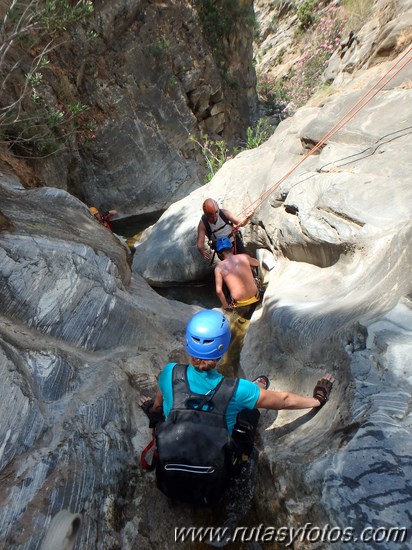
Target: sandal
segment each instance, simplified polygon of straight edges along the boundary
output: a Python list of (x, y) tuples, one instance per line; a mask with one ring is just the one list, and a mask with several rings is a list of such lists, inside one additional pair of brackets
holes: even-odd
[(262, 387), (262, 388), (267, 390), (269, 388), (270, 382), (267, 376), (263, 375), (260, 375), (254, 379), (253, 382), (254, 383)]

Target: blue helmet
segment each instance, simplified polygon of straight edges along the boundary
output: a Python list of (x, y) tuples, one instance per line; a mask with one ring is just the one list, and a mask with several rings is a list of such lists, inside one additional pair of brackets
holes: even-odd
[(216, 360), (222, 357), (227, 350), (229, 346), (231, 335), (229, 324), (224, 315), (214, 310), (203, 310), (194, 315), (187, 325), (185, 343), (185, 348), (188, 354), (196, 358), (210, 360)]
[(219, 252), (224, 249), (230, 249), (234, 246), (233, 245), (229, 238), (225, 237), (221, 237), (223, 238), (219, 238), (216, 243), (216, 251)]

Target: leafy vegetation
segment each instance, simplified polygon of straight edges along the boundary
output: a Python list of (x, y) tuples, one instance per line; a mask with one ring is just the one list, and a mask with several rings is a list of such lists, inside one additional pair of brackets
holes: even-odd
[(207, 169), (204, 183), (208, 183), (222, 166), (227, 161), (237, 154), (244, 150), (256, 148), (265, 142), (273, 132), (273, 128), (267, 120), (263, 119), (258, 119), (256, 125), (247, 129), (246, 140), (240, 146), (230, 150), (224, 140), (211, 140), (208, 135), (202, 134), (200, 141), (193, 137), (189, 138), (200, 147)]
[[(85, 114), (90, 107), (68, 96), (58, 105), (49, 90), (49, 83), (45, 77), (52, 75), (53, 69), (50, 57), (62, 44), (70, 39), (70, 30), (72, 26), (86, 20), (93, 12), (93, 4), (91, 0), (68, 1), (64, 0), (6, 0), (0, 4), (0, 141), (6, 143), (21, 155), (46, 155), (54, 153), (60, 149), (71, 134), (77, 133), (86, 140), (92, 135), (89, 131), (91, 121)], [(96, 38), (92, 32), (89, 37)]]
[[(300, 46), (302, 53), (295, 65), (284, 78), (272, 78), (264, 74), (258, 75), (258, 94), (268, 110), (282, 110), (286, 115), (291, 114), (298, 108), (307, 102), (310, 98), (323, 83), (321, 78), (330, 57), (340, 42), (346, 19), (340, 15), (336, 6), (330, 5), (317, 12), (312, 13), (314, 0), (306, 0), (299, 6), (300, 12), (300, 20), (302, 27), (306, 29), (304, 33), (299, 35)], [(310, 10), (311, 18), (307, 15)], [(320, 2), (315, 2), (318, 6)]]
[(205, 176), (204, 183), (208, 183), (227, 160), (231, 158), (231, 153), (227, 147), (224, 140), (211, 140), (207, 134), (202, 134), (201, 141), (198, 140), (191, 135), (190, 140), (197, 144), (200, 148), (207, 168), (207, 172)]
[(317, 0), (304, 0), (298, 7), (296, 14), (299, 21), (299, 26), (301, 30), (306, 30), (315, 23), (319, 19), (316, 13), (316, 9), (319, 3)]
[(247, 129), (247, 134), (246, 141), (243, 143), (241, 148), (237, 152), (247, 149), (252, 149), (258, 147), (264, 143), (272, 135), (273, 131), (273, 127), (267, 119), (260, 118), (257, 122), (255, 126), (249, 127)]

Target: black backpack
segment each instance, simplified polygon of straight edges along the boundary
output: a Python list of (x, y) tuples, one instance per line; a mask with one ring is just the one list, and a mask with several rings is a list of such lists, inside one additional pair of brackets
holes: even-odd
[(158, 488), (168, 497), (198, 505), (209, 505), (219, 501), (224, 494), (229, 477), (230, 467), (230, 446), (231, 438), (228, 431), (225, 414), (229, 402), (238, 384), (238, 379), (223, 378), (214, 390), (205, 395), (194, 394), (190, 391), (187, 379), (187, 365), (176, 364), (172, 372), (173, 395), (173, 407), (166, 421), (158, 426), (156, 439), (158, 458), (156, 466), (156, 479)]

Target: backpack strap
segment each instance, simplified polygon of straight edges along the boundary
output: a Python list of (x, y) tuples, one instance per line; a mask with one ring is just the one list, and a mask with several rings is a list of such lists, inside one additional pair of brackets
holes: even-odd
[(229, 402), (237, 388), (239, 380), (236, 378), (231, 378), (223, 377), (216, 387), (211, 390), (206, 394), (196, 394), (190, 390), (187, 378), (187, 371), (188, 365), (180, 364), (176, 364), (173, 369), (172, 373), (173, 405), (172, 410), (187, 410), (191, 408), (187, 405), (189, 401), (195, 402), (199, 411), (206, 405), (208, 406), (206, 411), (222, 417), (224, 426), (226, 427), (226, 412)]
[(205, 227), (206, 231), (206, 233), (209, 240), (211, 236), (211, 228), (209, 223), (205, 214), (203, 214), (201, 218), (202, 221)]
[(234, 378), (228, 378), (224, 377), (220, 383), (218, 387), (215, 388), (215, 391), (212, 397), (211, 402), (213, 406), (213, 413), (216, 414), (221, 415), (223, 419), (224, 426), (227, 427), (226, 418), (226, 412), (230, 401), (233, 395), (237, 388), (240, 379)]
[(219, 214), (222, 220), (227, 224), (233, 226), (233, 224), (231, 220), (227, 217), (223, 211), (224, 210), (219, 209)]
[(191, 394), (188, 384), (186, 373), (188, 365), (178, 363), (173, 367), (172, 374), (172, 383), (173, 401), (173, 405), (171, 410), (183, 408), (185, 407), (185, 403)]
[[(208, 239), (211, 239), (212, 235), (212, 230), (209, 222), (205, 214), (203, 214), (201, 218), (201, 219), (204, 224), (206, 231)], [(217, 230), (219, 230), (226, 226), (227, 225), (233, 226), (233, 224), (229, 219), (224, 213), (223, 210), (219, 209), (219, 215), (222, 220), (225, 224)]]

